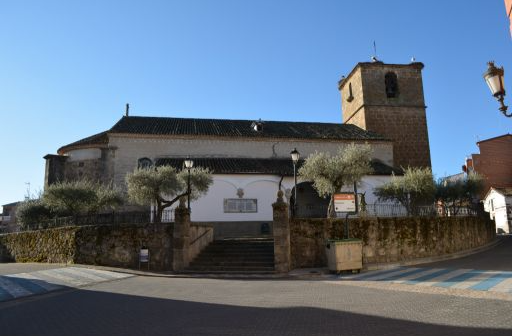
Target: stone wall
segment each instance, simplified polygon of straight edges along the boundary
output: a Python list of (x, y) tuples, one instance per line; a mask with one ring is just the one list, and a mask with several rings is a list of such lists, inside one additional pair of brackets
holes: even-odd
[(150, 253), (150, 270), (172, 270), (172, 251), (173, 225), (165, 224), (149, 224), (147, 225), (106, 225), (75, 227), (65, 227), (52, 229), (6, 234), (0, 235), (0, 262), (12, 261), (21, 262), (39, 262), (74, 263), (133, 268), (138, 268), (138, 255), (141, 245), (148, 246)]
[[(289, 158), (290, 151), (295, 147), (300, 151), (302, 157), (306, 157), (320, 149), (325, 152), (336, 153), (340, 147), (345, 146), (355, 141), (349, 140), (313, 140), (271, 139), (238, 138), (234, 139), (227, 137), (189, 137), (171, 136), (167, 137), (161, 136), (131, 136), (112, 134), (109, 139), (109, 146), (116, 149), (113, 158), (114, 172), (113, 176), (114, 184), (120, 188), (126, 188), (125, 177), (128, 172), (132, 172), (137, 165), (138, 159), (146, 157), (154, 161), (157, 158), (168, 157), (171, 152), (173, 157), (184, 157), (188, 156), (195, 157), (220, 157)], [(389, 141), (369, 141), (373, 151), (372, 157), (393, 166), (393, 144)]]
[[(393, 148), (394, 166), (398, 167), (417, 166), (431, 167), (426, 114), (421, 71), (423, 67), (423, 63), (399, 64), (385, 64), (380, 62), (372, 63), (359, 63), (352, 71), (347, 78), (340, 82), (340, 89), (342, 100), (343, 122), (356, 125), (366, 130), (375, 132), (393, 141)], [(388, 97), (386, 93), (385, 77), (388, 72), (392, 72), (397, 76), (398, 94), (394, 97)], [(353, 97), (349, 99), (351, 90)]]
[[(426, 218), (375, 218), (353, 219), (349, 221), (350, 233), (350, 238), (359, 238), (363, 240), (363, 264), (395, 262), (407, 261), (419, 258), (439, 256), (480, 247), (496, 239), (494, 223), (488, 219), (477, 217), (442, 217)], [(327, 219), (292, 219), (290, 223), (292, 268), (317, 267), (326, 267), (325, 244), (326, 239), (333, 239), (343, 237), (344, 220), (340, 219), (331, 220)]]
[[(173, 225), (165, 224), (152, 224), (148, 225), (139, 225), (119, 226), (105, 225), (80, 227), (75, 236), (75, 253), (72, 263), (99, 265), (118, 267), (134, 268), (138, 268), (139, 253), (142, 246), (146, 246), (149, 250), (150, 256), (150, 261), (149, 268), (152, 270), (172, 270), (172, 247)], [(146, 268), (145, 264), (142, 268)]]
[(75, 255), (75, 247), (76, 233), (81, 228), (75, 227), (63, 227), (63, 228), (4, 234), (0, 235), (0, 262), (7, 262), (11, 261), (22, 262), (41, 262), (64, 263), (72, 263)]
[(214, 239), (214, 228), (212, 225), (204, 224), (197, 225), (190, 225), (190, 242), (188, 254), (188, 259), (190, 263), (206, 246), (208, 246)]

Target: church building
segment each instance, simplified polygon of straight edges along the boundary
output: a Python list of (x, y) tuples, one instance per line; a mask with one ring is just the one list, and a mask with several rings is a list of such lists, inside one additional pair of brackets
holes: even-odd
[[(182, 170), (184, 158), (190, 157), (196, 166), (206, 167), (213, 171), (213, 183), (206, 195), (191, 204), (191, 219), (198, 222), (255, 223), (255, 228), (263, 222), (272, 221), (272, 205), (280, 188), (288, 199), (294, 194), (293, 165), (290, 153), (295, 147), (303, 160), (317, 151), (335, 154), (339, 148), (351, 144), (369, 144), (372, 149), (372, 173), (364, 178), (357, 190), (365, 195), (368, 204), (376, 202), (373, 189), (389, 180), (393, 172), (399, 174), (402, 166), (430, 167), (430, 157), (422, 79), (423, 63), (391, 64), (376, 61), (358, 63), (348, 76), (342, 78), (338, 84), (341, 95), (343, 123), (301, 122), (150, 117), (124, 116), (109, 129), (59, 148), (56, 155), (46, 154), (45, 186), (60, 181), (87, 179), (113, 184), (122, 190), (126, 190), (125, 175), (138, 167), (170, 165)], [(317, 196), (310, 183), (305, 182), (298, 185), (297, 204), (299, 208), (314, 210), (328, 202)]]

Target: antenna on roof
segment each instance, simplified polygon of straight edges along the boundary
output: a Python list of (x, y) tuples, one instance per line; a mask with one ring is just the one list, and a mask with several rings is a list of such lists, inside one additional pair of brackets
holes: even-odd
[(126, 118), (127, 117), (129, 116), (129, 105), (130, 104), (126, 103), (125, 114)]
[(374, 39), (373, 43), (374, 53), (372, 57), (371, 58), (372, 62), (377, 62), (378, 60), (377, 56), (377, 52), (376, 43)]

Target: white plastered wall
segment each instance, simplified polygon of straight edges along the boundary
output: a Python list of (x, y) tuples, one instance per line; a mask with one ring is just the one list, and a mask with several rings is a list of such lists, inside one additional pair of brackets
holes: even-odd
[[(242, 221), (260, 221), (265, 222), (272, 221), (272, 204), (276, 201), (277, 193), (279, 186), (280, 176), (273, 175), (251, 174), (215, 174), (213, 177), (213, 183), (209, 189), (207, 194), (195, 201), (191, 201), (191, 220), (197, 222), (219, 222)], [(250, 199), (257, 199), (257, 213), (224, 213), (224, 199), (229, 198), (239, 198), (238, 191), (240, 188), (243, 192), (243, 198)], [(374, 188), (383, 184), (390, 180), (390, 176), (365, 176), (358, 186), (358, 193), (365, 193), (366, 201), (369, 204), (377, 203), (377, 199), (373, 193)], [(287, 196), (289, 197), (294, 185), (293, 177), (284, 177), (281, 183), (281, 188), (285, 193), (285, 201), (288, 202)]]
[(489, 213), (491, 219), (494, 219), (496, 224), (496, 231), (500, 228), (504, 230), (506, 233), (510, 233), (509, 217), (511, 217), (508, 213), (512, 206), (512, 197), (506, 197), (502, 194), (493, 189), (491, 189), (484, 201), (484, 210)]

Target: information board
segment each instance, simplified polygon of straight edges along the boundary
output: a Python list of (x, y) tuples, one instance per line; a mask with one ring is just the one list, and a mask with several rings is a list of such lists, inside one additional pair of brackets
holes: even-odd
[(355, 194), (353, 193), (339, 193), (334, 195), (334, 200), (335, 212), (343, 212), (345, 213), (356, 212)]
[(139, 262), (149, 262), (149, 250), (146, 248), (141, 248), (140, 253), (140, 257)]

